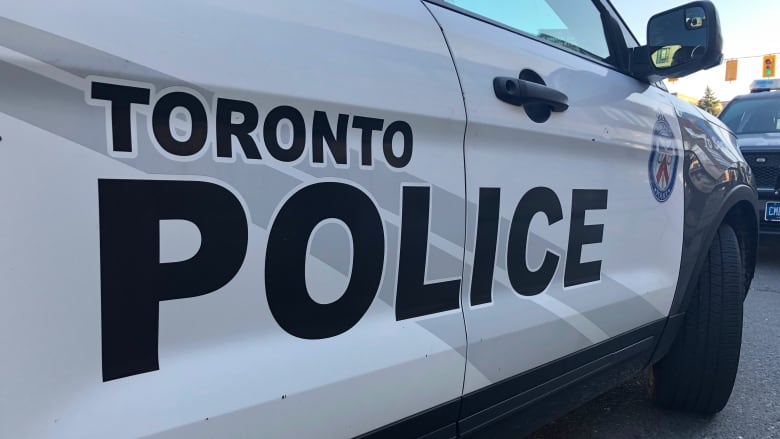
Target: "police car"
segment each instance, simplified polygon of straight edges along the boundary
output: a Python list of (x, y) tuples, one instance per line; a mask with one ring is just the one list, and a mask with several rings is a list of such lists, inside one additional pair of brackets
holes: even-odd
[(647, 373), (653, 400), (665, 407), (710, 414), (727, 403), (738, 368), (743, 301), (754, 273), (758, 201), (751, 172), (737, 149), (735, 137), (720, 121), (671, 96), (658, 81), (720, 64), (722, 43), (717, 13), (710, 2), (694, 2), (653, 16), (648, 23), (647, 46), (640, 46), (609, 1), (332, 0), (265, 1), (87, 2), (6, 2), (0, 13), (0, 290), (0, 437), (112, 438), (127, 437), (183, 438), (518, 437), (635, 374)]
[(738, 137), (740, 149), (754, 174), (760, 201), (760, 232), (770, 234), (780, 234), (780, 93), (775, 92), (780, 88), (780, 79), (757, 79), (750, 84), (750, 94), (735, 97), (724, 109), (719, 117)]

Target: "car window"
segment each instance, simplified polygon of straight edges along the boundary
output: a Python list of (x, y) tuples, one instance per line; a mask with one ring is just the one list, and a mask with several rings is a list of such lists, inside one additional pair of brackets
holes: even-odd
[(720, 116), (720, 118), (735, 134), (780, 132), (780, 95), (776, 96), (757, 99), (752, 99), (736, 100), (729, 104)]
[(600, 13), (592, 1), (552, 0), (445, 0), (445, 2), (517, 30), (531, 36), (603, 61), (607, 59), (610, 54)]

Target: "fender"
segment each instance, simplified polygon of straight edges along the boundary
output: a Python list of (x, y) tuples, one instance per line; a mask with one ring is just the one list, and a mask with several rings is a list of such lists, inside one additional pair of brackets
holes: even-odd
[(703, 265), (710, 247), (721, 224), (725, 222), (729, 223), (735, 230), (743, 247), (743, 255), (746, 259), (744, 263), (746, 271), (746, 280), (748, 289), (754, 273), (757, 242), (752, 231), (756, 231), (758, 227), (758, 205), (752, 187), (745, 185), (740, 185), (732, 188), (721, 200), (710, 200), (710, 202), (720, 202), (717, 214), (710, 223), (700, 225), (700, 229), (684, 237), (683, 255), (678, 282), (670, 312), (670, 316), (686, 312), (690, 300), (692, 285)]
[(661, 359), (666, 353), (674, 340), (682, 322), (692, 296), (692, 286), (702, 267), (720, 225), (725, 222), (733, 227), (740, 241), (745, 269), (746, 292), (754, 275), (757, 250), (758, 210), (758, 201), (752, 172), (740, 154), (734, 136), (715, 119), (686, 103), (675, 102), (679, 110), (679, 118), (685, 152), (683, 175), (685, 186), (683, 244), (681, 262), (677, 285), (666, 326), (651, 360), (651, 364)]
[(726, 222), (733, 226), (740, 241), (744, 262), (746, 280), (746, 295), (754, 274), (758, 242), (756, 238), (758, 231), (758, 211), (753, 188), (746, 185), (741, 185), (734, 188), (725, 196), (716, 216), (713, 221), (701, 227), (701, 233), (689, 238), (687, 234), (684, 238), (684, 245), (679, 278), (668, 320), (651, 359), (649, 365), (661, 360), (671, 347), (684, 320), (685, 315), (692, 297), (692, 283), (700, 271), (704, 263), (708, 250), (714, 239), (720, 224)]

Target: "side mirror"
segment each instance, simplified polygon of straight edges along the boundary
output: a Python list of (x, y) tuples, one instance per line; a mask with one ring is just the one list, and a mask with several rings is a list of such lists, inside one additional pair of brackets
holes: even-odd
[(722, 38), (717, 10), (710, 1), (696, 1), (655, 15), (649, 20), (647, 30), (647, 45), (632, 50), (630, 70), (635, 76), (654, 82), (670, 77), (680, 77), (718, 65), (722, 62)]

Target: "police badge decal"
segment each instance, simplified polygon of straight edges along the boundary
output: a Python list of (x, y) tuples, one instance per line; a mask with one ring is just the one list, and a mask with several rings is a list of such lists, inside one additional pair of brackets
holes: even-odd
[(669, 199), (673, 191), (677, 169), (680, 157), (671, 127), (663, 114), (659, 114), (653, 128), (652, 151), (649, 158), (648, 167), (650, 186), (654, 196), (658, 202), (663, 203)]

